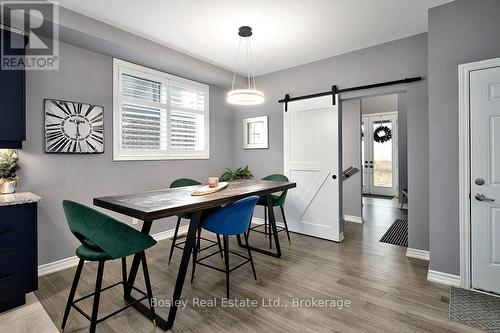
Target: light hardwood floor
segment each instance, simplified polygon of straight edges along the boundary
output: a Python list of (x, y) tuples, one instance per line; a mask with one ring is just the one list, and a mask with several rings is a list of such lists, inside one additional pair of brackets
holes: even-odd
[(26, 294), (26, 304), (0, 314), (0, 332), (11, 333), (24, 333), (28, 332), (35, 333), (57, 333), (58, 330), (36, 297), (33, 293)]
[[(201, 266), (197, 267), (195, 282), (191, 284), (187, 278), (182, 297), (188, 301), (188, 307), (179, 310), (172, 332), (382, 332), (478, 332), (448, 320), (448, 287), (426, 281), (427, 262), (405, 257), (405, 248), (377, 242), (395, 218), (402, 216), (406, 213), (396, 208), (377, 205), (372, 202), (364, 206), (365, 224), (345, 223), (345, 241), (341, 244), (295, 234), (291, 234), (292, 246), (287, 245), (285, 234), (281, 233), (283, 258), (277, 259), (254, 253), (258, 281), (253, 281), (250, 266), (246, 265), (231, 273), (231, 298), (256, 300), (260, 306), (252, 308), (195, 307), (192, 303), (193, 298), (210, 300), (216, 298), (219, 302), (225, 291), (223, 274)], [(37, 296), (53, 321), (59, 326), (75, 269), (73, 268), (40, 278)], [(162, 241), (147, 253), (155, 296), (159, 299), (168, 299), (171, 295), (181, 253), (177, 250), (171, 265), (167, 265), (170, 241)], [(130, 309), (98, 325), (98, 332), (162, 332), (134, 310)], [(294, 297), (301, 299), (326, 299), (349, 300), (351, 305), (342, 309), (297, 307), (290, 306)], [(101, 297), (101, 314), (109, 313), (111, 309), (122, 305), (121, 288), (105, 291)], [(95, 280), (96, 264), (85, 264), (77, 296), (92, 292)], [(72, 310), (65, 332), (83, 332), (88, 330), (89, 324), (80, 314)], [(120, 279), (120, 267), (117, 261), (107, 265), (104, 276), (106, 285)], [(262, 299), (280, 299), (282, 307), (263, 307)], [(264, 246), (265, 236), (254, 233), (250, 240), (254, 245)], [(85, 310), (90, 312), (91, 300), (82, 303)], [(168, 308), (156, 308), (161, 315), (166, 315)], [(143, 285), (142, 275), (138, 275), (141, 287)], [(231, 244), (236, 249), (236, 243), (234, 239)], [(214, 257), (214, 264), (220, 260)]]

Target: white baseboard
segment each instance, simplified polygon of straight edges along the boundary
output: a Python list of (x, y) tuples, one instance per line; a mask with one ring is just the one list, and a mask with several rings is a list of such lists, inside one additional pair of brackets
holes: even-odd
[(79, 259), (76, 255), (71, 257), (59, 260), (38, 266), (38, 277), (42, 276), (63, 270), (69, 268), (73, 267), (77, 265), (79, 261)]
[[(262, 218), (257, 217), (253, 217), (252, 220), (252, 224), (260, 225), (264, 224), (264, 219)], [(344, 239), (344, 234), (343, 232), (339, 235), (339, 239), (338, 241), (334, 241), (339, 243), (342, 242)], [(277, 226), (285, 228), (283, 222), (281, 222), (277, 221), (276, 224)]]
[[(253, 217), (252, 220), (252, 224), (261, 225), (265, 224), (264, 223), (264, 219), (259, 217)], [(284, 228), (284, 226), (283, 222), (277, 221), (276, 220), (276, 225), (280, 227)]]
[(363, 220), (361, 216), (345, 215), (344, 216), (344, 220), (349, 222), (360, 223), (362, 224), (363, 222)]
[[(71, 257), (59, 260), (38, 266), (38, 277), (42, 276), (60, 271), (69, 268), (76, 266), (80, 259), (76, 256)], [(150, 235), (157, 241), (168, 239), (172, 239), (174, 234), (174, 229), (170, 229), (165, 231)], [(188, 230), (188, 225), (184, 226), (180, 226), (178, 232), (178, 236), (185, 235)]]
[[(171, 239), (173, 238), (175, 229), (172, 229), (150, 235), (157, 241), (159, 241), (167, 239)], [(186, 226), (180, 226), (178, 232), (178, 236), (181, 236), (187, 234), (188, 229), (189, 225), (184, 225)]]
[(406, 256), (412, 258), (424, 260), (429, 261), (430, 259), (430, 252), (428, 251), (417, 249), (411, 248), (407, 248)]
[(461, 285), (461, 281), (460, 276), (442, 272), (431, 270), (428, 271), (427, 280), (429, 281), (443, 284), (458, 287), (462, 286)]

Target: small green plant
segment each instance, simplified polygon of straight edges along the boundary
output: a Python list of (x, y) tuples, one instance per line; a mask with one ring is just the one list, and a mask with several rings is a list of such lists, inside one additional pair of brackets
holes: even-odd
[(242, 179), (251, 179), (254, 177), (253, 176), (247, 165), (239, 168), (235, 170), (234, 171), (228, 168), (226, 170), (220, 178), (220, 181), (228, 181)]
[(10, 181), (17, 180), (17, 172), (20, 168), (18, 164), (19, 160), (15, 151), (13, 150), (8, 150), (6, 151), (0, 152), (0, 179)]

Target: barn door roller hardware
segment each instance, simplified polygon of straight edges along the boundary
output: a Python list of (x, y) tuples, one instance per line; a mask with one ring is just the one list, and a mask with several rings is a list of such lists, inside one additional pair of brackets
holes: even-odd
[(368, 89), (386, 86), (400, 84), (410, 83), (423, 80), (423, 77), (417, 76), (419, 77), (412, 77), (399, 80), (390, 81), (371, 84), (358, 86), (347, 88), (342, 89), (338, 89), (336, 85), (333, 85), (330, 91), (323, 92), (312, 94), (294, 97), (290, 97), (290, 94), (285, 94), (285, 98), (278, 101), (280, 103), (285, 103), (285, 112), (288, 111), (288, 102), (319, 97), (324, 96), (332, 95), (332, 104), (335, 105), (335, 97), (337, 94), (366, 89)]

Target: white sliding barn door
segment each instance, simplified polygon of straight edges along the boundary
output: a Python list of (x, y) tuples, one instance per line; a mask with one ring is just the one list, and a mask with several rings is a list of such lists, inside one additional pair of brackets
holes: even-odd
[(471, 136), (470, 140), (471, 150), (471, 214), (472, 284), (473, 288), (500, 294), (500, 67), (474, 71), (470, 75), (470, 104)]
[(339, 242), (342, 241), (341, 224), (342, 208), (340, 195), (341, 191), (341, 152), (340, 147), (341, 128), (338, 96), (336, 96), (336, 105), (332, 105), (332, 96), (325, 96), (310, 99), (288, 102), (288, 111), (284, 113), (284, 171), (291, 181), (297, 183), (297, 188), (289, 191), (286, 204), (286, 210), (288, 226), (291, 231)]

